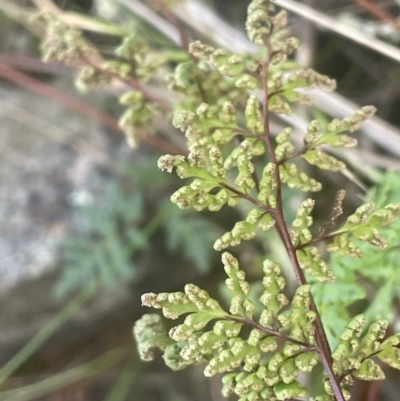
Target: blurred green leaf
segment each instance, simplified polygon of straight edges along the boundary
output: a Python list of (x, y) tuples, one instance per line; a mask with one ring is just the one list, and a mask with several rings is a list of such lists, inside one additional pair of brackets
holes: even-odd
[(209, 271), (211, 267), (211, 259), (213, 251), (213, 244), (218, 235), (213, 224), (209, 220), (199, 216), (193, 212), (179, 209), (168, 201), (164, 206), (164, 219), (163, 223), (166, 233), (167, 248), (172, 252), (181, 252), (188, 260), (192, 261), (197, 269), (201, 273), (205, 273)]

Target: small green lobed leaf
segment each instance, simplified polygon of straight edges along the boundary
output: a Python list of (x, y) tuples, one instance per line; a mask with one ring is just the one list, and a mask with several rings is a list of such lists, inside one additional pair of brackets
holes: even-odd
[(118, 56), (130, 61), (143, 62), (149, 50), (149, 46), (147, 41), (142, 37), (135, 33), (131, 35), (124, 38), (122, 44), (116, 48), (115, 54)]
[(314, 207), (315, 201), (309, 198), (304, 200), (301, 205), (298, 209), (296, 213), (296, 218), (292, 224), (292, 229), (290, 233), (291, 240), (294, 246), (298, 246), (311, 240), (312, 236), (308, 228), (312, 225), (313, 221), (312, 217), (310, 215)]
[(300, 267), (309, 274), (315, 277), (320, 281), (325, 282), (335, 282), (335, 277), (332, 271), (328, 267), (326, 263), (322, 258), (318, 248), (314, 247), (309, 247), (295, 251), (299, 261)]
[[(224, 388), (228, 385), (230, 390), (228, 394), (232, 394), (234, 393), (240, 397), (239, 400), (242, 401), (262, 401), (267, 399), (272, 401), (276, 401), (276, 399), (271, 388), (266, 386), (264, 382), (254, 373), (240, 372), (229, 378), (225, 380), (224, 384)], [(227, 376), (226, 374), (223, 381)], [(222, 393), (225, 395), (225, 392)]]
[(216, 241), (214, 245), (214, 249), (219, 250), (225, 249), (230, 246), (236, 246), (240, 244), (242, 240), (252, 240), (256, 235), (257, 227), (263, 231), (267, 231), (275, 225), (275, 220), (268, 214), (258, 209), (252, 209), (247, 216), (245, 221), (241, 221), (237, 222), (231, 232), (228, 232), (218, 239)]
[(163, 155), (158, 162), (158, 167), (171, 173), (175, 166), (177, 174), (181, 178), (196, 177), (189, 186), (184, 186), (177, 190), (171, 197), (171, 201), (176, 204), (182, 209), (192, 208), (197, 211), (207, 208), (211, 211), (219, 211), (227, 202), (229, 206), (234, 206), (237, 201), (237, 196), (232, 192), (224, 188), (213, 194), (210, 191), (224, 184), (227, 172), (223, 165), (222, 155), (218, 147), (214, 146), (209, 149), (209, 165), (208, 171), (204, 168), (206, 162), (202, 151), (196, 150), (190, 153), (187, 160), (182, 156)]
[(344, 342), (347, 342), (355, 338), (359, 338), (364, 328), (365, 324), (365, 318), (362, 314), (355, 316), (341, 335), (340, 340)]
[(286, 383), (282, 381), (274, 386), (274, 390), (275, 394), (276, 395), (278, 400), (284, 400), (299, 397), (305, 396), (307, 392), (305, 388), (299, 383), (297, 381), (293, 381), (289, 383)]
[(234, 182), (239, 188), (241, 190), (246, 193), (250, 192), (251, 189), (255, 187), (255, 183), (252, 175), (254, 172), (254, 166), (252, 162), (253, 153), (251, 144), (247, 141), (243, 141), (239, 146), (239, 150), (237, 156), (236, 162), (239, 172)]
[(224, 168), (229, 169), (236, 166), (240, 166), (243, 162), (247, 161), (247, 162), (251, 161), (253, 156), (262, 155), (264, 152), (264, 147), (260, 139), (256, 138), (247, 138), (239, 144), (240, 145), (234, 148), (230, 155), (227, 156), (224, 162)]
[(306, 192), (315, 192), (320, 191), (322, 187), (321, 184), (314, 179), (309, 177), (303, 172), (298, 172), (296, 165), (293, 163), (286, 163), (283, 165), (279, 166), (279, 170), (281, 181), (287, 184), (291, 188), (300, 190)]
[(326, 245), (327, 252), (336, 252), (343, 256), (347, 256), (355, 258), (363, 258), (363, 253), (359, 247), (358, 247), (352, 242), (347, 238), (347, 235), (338, 235), (331, 239), (325, 241)]
[(299, 70), (292, 73), (288, 78), (287, 83), (284, 88), (287, 90), (297, 88), (313, 89), (318, 87), (327, 91), (333, 91), (336, 87), (336, 81), (311, 69), (306, 69), (304, 70)]
[(174, 167), (177, 167), (181, 165), (186, 163), (185, 160), (184, 156), (178, 155), (171, 155), (167, 155), (161, 156), (159, 160), (158, 161), (158, 167), (163, 171), (167, 171), (168, 173), (172, 173)]
[(292, 110), (289, 104), (285, 101), (284, 101), (283, 97), (279, 95), (276, 95), (271, 98), (270, 99), (268, 103), (269, 110), (278, 114), (282, 114), (288, 116), (292, 114)]
[(222, 381), (223, 386), (221, 392), (224, 397), (228, 397), (234, 394), (234, 388), (236, 384), (236, 380), (235, 380), (238, 373), (235, 372), (231, 373), (223, 374)]
[(171, 343), (171, 339), (169, 338), (165, 327), (160, 316), (156, 314), (144, 314), (135, 324), (133, 330), (134, 335), (137, 345), (140, 358), (144, 361), (150, 361), (154, 359), (154, 349), (158, 349), (163, 350)]
[(283, 382), (287, 384), (293, 382), (298, 375), (299, 371), (297, 367), (294, 359), (288, 359), (284, 362), (283, 362), (279, 369), (279, 374)]
[(319, 363), (320, 359), (319, 355), (317, 352), (313, 351), (308, 351), (310, 352), (306, 352), (299, 354), (301, 355), (296, 356), (295, 361), (296, 366), (299, 370), (299, 371), (307, 373), (311, 372), (315, 366)]
[[(380, 369), (370, 358), (374, 356), (379, 356), (384, 345), (380, 343), (384, 336), (389, 321), (383, 319), (379, 320), (371, 325), (361, 341), (359, 339), (364, 329), (365, 323), (365, 317), (357, 314), (347, 326), (340, 336), (340, 341), (332, 355), (334, 361), (333, 368), (337, 374), (342, 374), (345, 372), (353, 374), (355, 371), (354, 376), (363, 380), (382, 380), (384, 376)], [(388, 349), (392, 348), (389, 344)], [(392, 350), (387, 353), (390, 354)]]
[(379, 225), (386, 226), (391, 224), (394, 220), (396, 218), (400, 216), (400, 203), (390, 204), (381, 209), (375, 210), (375, 206), (373, 202), (368, 202), (362, 205), (357, 209), (353, 215), (349, 216), (345, 225), (343, 228), (344, 229), (350, 230), (354, 228), (358, 228), (360, 225), (364, 225), (379, 226)]
[(322, 130), (321, 123), (317, 120), (312, 120), (308, 125), (306, 134), (304, 138), (304, 140), (305, 144), (310, 145), (316, 142), (319, 137), (320, 137), (321, 133), (321, 128)]
[(173, 89), (177, 90), (178, 88), (187, 90), (192, 87), (192, 83), (198, 76), (198, 69), (196, 65), (191, 61), (187, 61), (178, 64), (173, 72), (174, 73), (167, 77), (167, 79), (169, 82), (169, 86), (173, 91)]
[(309, 125), (304, 140), (307, 145), (312, 148), (324, 144), (334, 147), (352, 147), (356, 146), (357, 142), (354, 138), (348, 136), (340, 133), (347, 131), (353, 132), (358, 129), (362, 122), (368, 119), (375, 113), (376, 109), (372, 106), (364, 106), (353, 114), (342, 120), (335, 119), (330, 122), (324, 131), (325, 132), (321, 132), (321, 126), (319, 122), (314, 120)]
[(274, 15), (270, 17), (271, 22), (274, 30), (276, 31), (280, 29), (285, 27), (287, 24), (287, 20), (288, 16), (286, 11), (285, 10), (281, 10)]
[(247, 343), (253, 346), (256, 346), (258, 350), (264, 353), (272, 352), (272, 351), (276, 350), (277, 346), (276, 337), (273, 336), (265, 333), (264, 331), (257, 329), (253, 329), (250, 333), (250, 334), (247, 340)]
[(175, 371), (179, 371), (184, 369), (192, 363), (191, 361), (187, 361), (183, 359), (181, 355), (182, 349), (186, 344), (183, 342), (179, 342), (177, 343), (171, 344), (166, 347), (164, 351), (163, 358), (166, 364), (170, 369)]
[(397, 333), (393, 335), (384, 340), (382, 344), (382, 349), (394, 346), (398, 346), (396, 345), (400, 344), (400, 333)]
[[(286, 62), (287, 58), (291, 55), (299, 48), (300, 44), (299, 40), (295, 37), (291, 37), (284, 39), (279, 37), (279, 35), (275, 35), (280, 40), (276, 40), (273, 36), (272, 41), (272, 45), (273, 53), (271, 59), (271, 65), (275, 65), (280, 64)], [(304, 94), (297, 93), (301, 96)], [(285, 14), (280, 14), (283, 16)]]
[(169, 333), (170, 337), (176, 341), (182, 341), (186, 340), (196, 331), (200, 330), (213, 319), (224, 317), (226, 314), (216, 301), (208, 296), (207, 292), (192, 284), (185, 285), (185, 293), (180, 292), (172, 293), (164, 293), (158, 294), (150, 293), (142, 295), (142, 303), (146, 306), (161, 309), (165, 317), (171, 319), (176, 319), (181, 315), (190, 313), (186, 318), (184, 323), (173, 328)]
[(222, 260), (224, 265), (224, 269), (229, 278), (226, 281), (227, 288), (232, 291), (234, 295), (231, 301), (230, 309), (230, 313), (234, 315), (248, 316), (255, 310), (255, 306), (248, 298), (248, 294), (250, 287), (248, 283), (245, 279), (245, 272), (239, 269), (238, 261), (230, 253), (226, 252), (222, 256)]
[(147, 103), (139, 103), (128, 107), (120, 117), (118, 121), (118, 126), (124, 131), (129, 147), (136, 148), (139, 144), (141, 139), (149, 134), (153, 134), (155, 130), (154, 125), (154, 114), (150, 107)]
[(180, 345), (180, 349), (179, 356), (188, 364), (197, 364), (207, 362), (207, 358), (208, 356), (204, 348), (200, 346), (199, 341), (200, 335), (201, 337), (201, 332), (191, 334), (185, 341), (176, 342)]
[(272, 22), (269, 14), (271, 10), (274, 11), (274, 7), (271, 1), (267, 0), (253, 0), (250, 4), (247, 11), (246, 29), (250, 40), (257, 44), (264, 45), (265, 41), (270, 34), (273, 28)]
[(235, 337), (237, 338), (230, 338), (227, 343), (226, 348), (210, 360), (204, 371), (205, 376), (210, 377), (218, 373), (222, 373), (234, 371), (236, 369), (244, 362), (244, 370), (250, 372), (257, 366), (261, 356), (256, 347), (252, 346), (242, 339)]
[(199, 41), (195, 41), (189, 45), (189, 52), (195, 56), (202, 59), (207, 61), (223, 75), (229, 77), (235, 77), (243, 73), (245, 67), (243, 58), (241, 56), (234, 54), (235, 55), (229, 54), (225, 49), (216, 49), (208, 45), (203, 44)]
[(184, 132), (192, 125), (195, 119), (195, 113), (189, 110), (177, 110), (174, 114), (172, 121), (172, 123), (175, 128), (179, 129)]
[(383, 362), (384, 362), (389, 365), (389, 366), (398, 370), (400, 370), (400, 349), (396, 347), (386, 347), (382, 349), (382, 351), (377, 354), (377, 357)]
[(283, 354), (287, 357), (289, 358), (290, 357), (296, 356), (297, 353), (298, 355), (301, 350), (302, 352), (302, 347), (298, 344), (293, 343), (289, 342), (286, 342), (283, 347)]
[(275, 351), (277, 349), (277, 345), (276, 338), (271, 336), (267, 336), (265, 337), (259, 341), (258, 345), (261, 352), (266, 353)]
[(292, 103), (297, 103), (307, 105), (312, 105), (314, 101), (310, 94), (294, 90), (288, 90), (283, 92), (286, 99)]
[(268, 369), (273, 372), (279, 372), (279, 369), (282, 364), (286, 358), (283, 352), (275, 352), (271, 357), (268, 362)]
[(262, 110), (261, 103), (255, 95), (252, 95), (248, 98), (245, 110), (246, 124), (248, 129), (256, 134), (260, 135), (264, 133), (264, 126), (262, 118)]
[(257, 199), (261, 202), (271, 207), (276, 207), (276, 202), (274, 197), (273, 192), (276, 188), (275, 172), (276, 166), (271, 162), (264, 168), (262, 176), (259, 183), (259, 188), (260, 190)]
[(201, 333), (197, 340), (198, 345), (199, 347), (199, 351), (204, 354), (211, 354), (215, 350), (217, 350), (223, 346), (226, 340), (225, 333), (221, 332), (217, 335), (214, 331), (210, 332)]
[(277, 135), (276, 140), (277, 144), (278, 144), (275, 149), (275, 154), (278, 161), (280, 161), (284, 159), (293, 153), (295, 148), (291, 141), (290, 135), (292, 131), (290, 127), (286, 128)]
[(176, 319), (182, 314), (193, 312), (195, 312), (199, 309), (194, 303), (190, 301), (186, 294), (179, 292), (173, 293), (159, 293), (161, 294), (149, 293), (143, 294), (141, 298), (143, 306), (152, 307), (156, 309), (163, 309), (163, 313), (167, 318), (172, 319)]
[(261, 88), (261, 84), (259, 80), (255, 77), (245, 74), (241, 74), (235, 81), (235, 86), (242, 89), (253, 90), (259, 88)]
[(269, 369), (267, 364), (261, 364), (257, 370), (256, 372), (257, 376), (263, 380), (269, 386), (273, 386), (279, 382), (280, 381), (280, 377), (278, 372), (277, 371), (273, 371)]
[(224, 269), (229, 278), (226, 280), (226, 284), (229, 290), (233, 292), (236, 295), (243, 297), (247, 297), (249, 290), (249, 285), (245, 280), (245, 272), (239, 269), (239, 264), (237, 259), (233, 257), (230, 253), (224, 252), (222, 255), (222, 261), (224, 265)]
[(138, 103), (142, 104), (145, 100), (143, 95), (141, 92), (137, 91), (130, 90), (128, 91), (123, 93), (118, 99), (120, 104), (129, 106), (134, 105)]
[(100, 71), (92, 66), (86, 66), (80, 70), (75, 80), (75, 85), (78, 90), (83, 93), (86, 93), (93, 90), (101, 88), (102, 86), (110, 84), (111, 80), (110, 76)]
[(224, 320), (220, 320), (215, 323), (213, 328), (213, 332), (219, 336), (224, 335), (222, 336), (231, 337), (236, 337), (238, 336), (243, 325), (243, 324), (232, 321)]
[(265, 337), (265, 333), (262, 331), (258, 329), (253, 329), (250, 333), (247, 340), (247, 343), (254, 346), (258, 345), (259, 341), (264, 337)]
[(301, 156), (308, 161), (307, 162), (320, 168), (320, 169), (332, 171), (336, 172), (344, 170), (347, 167), (344, 163), (338, 160), (334, 157), (326, 154), (318, 149), (311, 149)]
[(352, 374), (355, 378), (366, 381), (380, 380), (384, 380), (385, 379), (385, 375), (383, 371), (380, 366), (371, 359), (366, 359), (361, 363), (360, 367), (352, 372)]
[(354, 257), (362, 257), (363, 255), (360, 249), (347, 238), (351, 235), (362, 241), (366, 241), (383, 249), (387, 247), (387, 240), (378, 231), (379, 227), (388, 225), (392, 223), (394, 219), (400, 216), (400, 203), (391, 204), (381, 209), (375, 210), (375, 206), (373, 202), (369, 202), (360, 206), (353, 215), (349, 216), (345, 224), (334, 238), (327, 241), (327, 250), (330, 252), (337, 252), (342, 255)]
[(35, 17), (35, 22), (42, 26), (44, 33), (40, 48), (42, 55), (42, 60), (45, 62), (61, 62), (67, 64), (69, 64), (81, 59), (82, 57), (90, 59), (96, 52), (96, 49), (91, 45), (80, 31), (72, 28), (67, 24), (61, 21), (57, 16), (50, 12), (44, 12)]
[[(219, 211), (225, 204), (234, 205), (235, 203), (230, 203), (234, 195), (225, 189), (220, 190), (214, 195), (207, 193), (210, 191), (207, 181), (204, 186), (201, 180), (196, 180), (189, 186), (185, 186), (176, 191), (171, 197), (171, 201), (176, 204), (179, 208), (184, 209), (192, 208), (197, 211), (200, 211), (207, 207), (212, 212)], [(203, 189), (206, 185), (206, 190)]]
[(311, 290), (310, 285), (303, 285), (298, 287), (292, 301), (289, 315), (280, 314), (276, 317), (283, 327), (285, 331), (289, 333), (289, 336), (297, 340), (305, 341), (311, 344), (315, 344), (315, 329), (314, 322), (316, 318), (316, 313), (310, 309), (311, 297), (310, 289)]
[(189, 110), (177, 110), (174, 115), (172, 123), (177, 128), (184, 132), (189, 141), (189, 149), (192, 151), (200, 148), (204, 148), (208, 149), (215, 145), (224, 144), (232, 140), (235, 135), (238, 128), (236, 118), (236, 110), (231, 101), (226, 101), (221, 105), (217, 105), (211, 106), (203, 102), (197, 109), (195, 113)]
[(267, 308), (261, 313), (260, 322), (263, 326), (272, 326), (276, 320), (276, 316), (282, 308), (288, 304), (289, 302), (285, 295), (280, 292), (285, 288), (286, 281), (281, 274), (281, 267), (276, 263), (265, 259), (263, 267), (264, 274), (263, 281), (264, 291), (260, 298), (261, 303)]
[(227, 175), (227, 171), (224, 167), (223, 165), (224, 163), (221, 151), (220, 150), (217, 146), (214, 146), (210, 148), (209, 152), (210, 172), (211, 176), (217, 179), (225, 179)]
[(387, 329), (389, 324), (389, 320), (385, 319), (380, 319), (370, 325), (368, 331), (363, 338), (360, 344), (360, 350), (363, 354), (367, 356), (374, 353), (381, 348), (381, 344), (379, 341), (385, 337)]

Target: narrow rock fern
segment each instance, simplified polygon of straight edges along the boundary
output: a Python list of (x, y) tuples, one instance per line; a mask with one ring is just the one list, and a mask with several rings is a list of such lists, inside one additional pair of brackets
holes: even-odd
[[(326, 251), (357, 258), (363, 257), (356, 241), (366, 241), (382, 249), (387, 241), (379, 234), (378, 227), (390, 224), (400, 213), (400, 204), (392, 204), (377, 210), (372, 202), (362, 205), (336, 230), (336, 219), (342, 212), (343, 190), (337, 194), (332, 211), (316, 237), (311, 234), (313, 199), (306, 199), (299, 208), (293, 222), (287, 225), (283, 212), (282, 190), (284, 185), (305, 192), (320, 191), (321, 184), (300, 170), (295, 159), (301, 158), (323, 170), (340, 171), (345, 168), (344, 163), (325, 152), (327, 147), (354, 147), (357, 141), (345, 133), (356, 131), (362, 122), (374, 114), (375, 108), (367, 105), (343, 120), (334, 120), (324, 127), (317, 121), (311, 121), (303, 138), (303, 148), (295, 147), (291, 140), (291, 128), (286, 128), (273, 139), (270, 129), (271, 113), (290, 114), (293, 103), (311, 104), (312, 100), (305, 90), (318, 87), (327, 90), (335, 89), (335, 81), (312, 70), (294, 70), (287, 58), (299, 46), (294, 38), (286, 38), (282, 30), (286, 23), (286, 12), (276, 12), (272, 1), (256, 0), (249, 5), (246, 27), (250, 39), (262, 48), (258, 55), (244, 57), (194, 41), (189, 47), (191, 60), (178, 65), (169, 79), (171, 89), (187, 95), (175, 105), (173, 124), (185, 133), (190, 151), (188, 157), (168, 155), (161, 157), (157, 165), (171, 174), (174, 168), (179, 178), (191, 180), (175, 192), (170, 199), (180, 208), (218, 212), (223, 206), (234, 207), (240, 202), (248, 202), (252, 208), (245, 218), (215, 242), (214, 248), (220, 251), (256, 237), (257, 233), (274, 228), (278, 233), (290, 260), (299, 286), (291, 300), (284, 293), (286, 282), (279, 264), (271, 260), (264, 260), (262, 285), (264, 289), (257, 305), (249, 296), (250, 286), (236, 258), (227, 252), (222, 254), (222, 262), (227, 276), (226, 287), (232, 293), (229, 309), (225, 309), (204, 290), (193, 284), (186, 285), (183, 292), (142, 295), (143, 305), (161, 310), (166, 319), (185, 319), (167, 332), (159, 314), (146, 314), (135, 324), (134, 332), (142, 359), (153, 360), (153, 348), (163, 350), (165, 363), (175, 371), (193, 364), (204, 364), (206, 377), (222, 373), (223, 396), (237, 395), (241, 401), (286, 400), (343, 401), (351, 398), (349, 388), (355, 380), (381, 380), (385, 377), (379, 360), (399, 370), (400, 364), (399, 333), (386, 338), (388, 320), (378, 320), (366, 328), (363, 315), (355, 316), (340, 336), (335, 350), (330, 348), (322, 321), (311, 292), (313, 281), (334, 282), (336, 278), (320, 254), (320, 244), (326, 243)], [(299, 376), (301, 372), (308, 374), (321, 364), (324, 370), (323, 394), (310, 394)], [(267, 158), (268, 162), (260, 174), (253, 165)]]

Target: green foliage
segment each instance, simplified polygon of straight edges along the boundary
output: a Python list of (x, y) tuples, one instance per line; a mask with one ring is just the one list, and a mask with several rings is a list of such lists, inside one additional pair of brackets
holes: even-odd
[(133, 277), (135, 270), (133, 256), (139, 251), (147, 247), (147, 236), (143, 233), (140, 223), (144, 213), (143, 195), (138, 193), (128, 196), (123, 193), (120, 186), (113, 184), (109, 188), (101, 203), (83, 207), (79, 210), (78, 217), (84, 227), (80, 233), (74, 233), (66, 237), (64, 241), (64, 261), (63, 274), (56, 288), (56, 294), (61, 297), (68, 292), (99, 280), (106, 286), (115, 286), (120, 279)]
[(195, 215), (191, 212), (180, 210), (175, 207), (171, 207), (171, 203), (169, 201), (162, 205), (163, 220), (163, 224), (165, 231), (166, 239), (166, 243), (169, 251), (182, 255), (188, 260), (192, 262), (200, 273), (204, 273), (209, 272), (211, 268), (212, 250), (212, 246), (215, 239), (215, 233), (216, 229), (209, 220)]

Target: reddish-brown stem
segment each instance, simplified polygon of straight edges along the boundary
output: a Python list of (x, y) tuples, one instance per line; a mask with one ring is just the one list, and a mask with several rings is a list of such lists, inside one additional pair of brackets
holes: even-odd
[(273, 214), (275, 213), (275, 210), (271, 208), (265, 204), (261, 202), (260, 202), (251, 196), (243, 192), (236, 189), (225, 183), (221, 182), (220, 181), (219, 185), (224, 188), (234, 193), (239, 197), (243, 199), (245, 199), (264, 210), (265, 212)]
[(278, 337), (284, 340), (301, 346), (307, 349), (307, 350), (314, 351), (318, 352), (318, 348), (315, 345), (295, 339), (280, 332), (280, 331), (264, 327), (258, 323), (247, 317), (243, 318), (232, 316), (227, 316), (227, 319), (250, 326), (266, 333), (273, 336)]
[[(274, 218), (276, 223), (276, 228), (285, 247), (294, 270), (297, 281), (301, 285), (307, 284), (304, 274), (297, 259), (296, 250), (291, 240), (289, 232), (284, 218), (282, 196), (281, 181), (279, 171), (279, 164), (276, 157), (272, 143), (269, 125), (269, 110), (268, 103), (269, 99), (268, 80), (268, 74), (272, 51), (271, 47), (270, 36), (265, 40), (265, 46), (267, 50), (266, 57), (260, 74), (260, 78), (263, 90), (263, 96), (262, 100), (263, 110), (264, 134), (263, 138), (266, 144), (271, 160), (275, 165), (276, 195), (276, 210), (274, 214)], [(316, 315), (315, 325), (316, 327), (316, 340), (323, 365), (329, 379), (335, 397), (337, 401), (345, 401), (345, 399), (340, 384), (333, 371), (331, 352), (324, 328), (317, 308), (311, 294), (310, 299), (310, 309), (314, 311)]]
[(303, 147), (303, 148), (299, 150), (294, 152), (281, 160), (278, 161), (278, 165), (282, 165), (289, 160), (290, 160), (297, 157), (302, 155), (306, 153), (306, 152), (311, 149), (307, 147)]
[(296, 250), (300, 250), (310, 246), (319, 242), (332, 239), (337, 236), (345, 233), (348, 231), (342, 231), (340, 232), (336, 232), (320, 235), (314, 238), (309, 241), (299, 245), (295, 247)]

